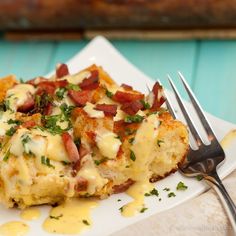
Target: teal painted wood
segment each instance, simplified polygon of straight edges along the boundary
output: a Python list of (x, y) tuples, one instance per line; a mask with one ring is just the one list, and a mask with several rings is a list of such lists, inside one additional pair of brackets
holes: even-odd
[(194, 79), (195, 83), (194, 85), (194, 89), (199, 99), (205, 110), (219, 117), (232, 122), (236, 123), (236, 105), (235, 107), (236, 99), (236, 41), (208, 41), (204, 42), (201, 42), (199, 50), (199, 58), (198, 63), (196, 66), (196, 75)]

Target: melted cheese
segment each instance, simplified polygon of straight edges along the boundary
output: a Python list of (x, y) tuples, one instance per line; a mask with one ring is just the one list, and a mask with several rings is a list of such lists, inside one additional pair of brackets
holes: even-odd
[(94, 208), (98, 206), (97, 202), (92, 199), (67, 199), (66, 202), (54, 208), (50, 211), (50, 216), (44, 221), (43, 226), (44, 230), (50, 233), (71, 234), (77, 234), (84, 230), (85, 230), (91, 227), (92, 221), (91, 223), (90, 211)]
[(121, 142), (117, 137), (117, 135), (112, 132), (106, 130), (102, 130), (102, 131), (97, 132), (96, 138), (96, 142), (101, 154), (105, 157), (109, 158), (110, 159), (115, 159), (119, 150), (121, 143)]
[(103, 111), (99, 111), (94, 109), (95, 107), (95, 105), (91, 103), (87, 102), (84, 108), (82, 109), (92, 118), (102, 118), (104, 117), (104, 113)]
[(135, 215), (141, 211), (144, 207), (144, 200), (145, 196), (144, 195), (145, 193), (149, 193), (154, 187), (152, 183), (149, 182), (149, 179), (145, 178), (143, 179), (145, 180), (137, 182), (130, 187), (126, 192), (127, 194), (133, 198), (133, 201), (130, 202), (122, 207), (122, 209), (121, 214), (126, 217), (130, 217)]
[(9, 107), (14, 111), (16, 111), (18, 107), (22, 105), (26, 102), (28, 98), (28, 93), (33, 94), (35, 93), (35, 89), (32, 85), (28, 84), (17, 84), (12, 88), (7, 91), (6, 98), (7, 96), (6, 100), (9, 101)]
[(40, 210), (38, 208), (32, 207), (30, 208), (28, 208), (22, 211), (20, 215), (20, 217), (24, 220), (35, 220), (39, 218), (41, 214)]
[(8, 222), (0, 226), (0, 235), (3, 236), (23, 236), (27, 234), (29, 230), (29, 226), (24, 223), (19, 221), (11, 221), (13, 222)]
[(78, 173), (77, 176), (78, 176), (82, 177), (88, 181), (88, 187), (86, 191), (87, 192), (90, 194), (94, 194), (95, 192), (99, 190), (106, 184), (107, 184), (108, 180), (104, 178), (102, 178), (98, 171), (98, 170), (95, 166), (91, 156), (90, 155), (86, 155), (88, 156), (83, 157), (82, 161), (83, 159), (82, 167)]
[(4, 112), (0, 113), (0, 136), (1, 136), (5, 135), (6, 131), (12, 127), (15, 125), (13, 124), (8, 124), (7, 121), (11, 119), (15, 120), (13, 119), (15, 119), (15, 114), (9, 111)]
[(70, 75), (62, 78), (65, 79), (70, 83), (75, 84), (79, 84), (85, 79), (91, 76), (91, 72), (89, 71), (85, 71), (87, 70), (83, 71), (82, 71), (74, 75)]
[(133, 164), (133, 169), (132, 167), (133, 175), (133, 180), (138, 180), (136, 181), (142, 180), (145, 175), (148, 179), (150, 176), (149, 170), (148, 168), (154, 157), (155, 156), (151, 154), (154, 152), (154, 148), (156, 144), (156, 138), (157, 140), (159, 122), (158, 118), (156, 114), (153, 114), (144, 119), (142, 123), (135, 136), (135, 139), (132, 146), (131, 145), (131, 150), (134, 152), (136, 159), (132, 164)]

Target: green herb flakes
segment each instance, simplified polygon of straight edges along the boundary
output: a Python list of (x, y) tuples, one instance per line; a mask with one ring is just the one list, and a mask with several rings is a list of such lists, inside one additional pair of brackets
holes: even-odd
[(143, 207), (140, 211), (140, 213), (144, 213), (148, 208)]
[(106, 89), (106, 96), (110, 98), (114, 97), (113, 96), (113, 93)]
[(140, 100), (140, 101), (142, 104), (145, 110), (146, 109), (150, 109), (150, 104), (144, 101), (145, 100)]
[(185, 190), (189, 187), (187, 186), (182, 182), (181, 181), (177, 184), (176, 189), (179, 190)]
[(170, 188), (167, 188), (167, 187), (162, 190), (164, 191), (170, 191)]
[(61, 214), (57, 216), (53, 216), (51, 215), (49, 216), (51, 220), (52, 219), (59, 220), (62, 216), (63, 218), (63, 214)]
[(135, 139), (134, 137), (130, 138), (128, 141), (130, 144), (134, 144), (133, 143)]
[(6, 122), (9, 124), (21, 125), (23, 123), (21, 122), (23, 121), (10, 119)]
[(133, 161), (137, 160), (136, 159), (136, 157), (133, 151), (131, 149), (130, 151), (130, 159)]
[(67, 92), (66, 88), (62, 87), (63, 88), (58, 88), (56, 91), (56, 95), (58, 99), (62, 100), (64, 97), (66, 90)]
[(163, 143), (165, 142), (163, 140), (159, 140), (158, 138), (157, 143), (157, 144), (160, 148), (162, 142)]
[(83, 219), (82, 221), (84, 224), (89, 226), (90, 224), (87, 220)]
[(41, 164), (48, 166), (50, 168), (56, 169), (55, 168), (55, 166), (51, 165), (50, 160), (50, 159), (44, 156), (41, 156)]
[(124, 120), (126, 123), (141, 123), (143, 121), (144, 117), (137, 114), (138, 115), (130, 116), (126, 116)]
[(159, 193), (157, 189), (155, 188), (154, 188), (148, 193), (143, 194), (148, 197), (149, 196), (157, 196), (158, 198), (159, 194)]
[(74, 85), (76, 84), (69, 83), (66, 87), (67, 91), (68, 90), (80, 91), (81, 90), (79, 86), (80, 85)]
[(3, 162), (4, 160), (5, 162), (9, 159), (10, 153), (10, 149), (9, 147), (5, 154), (3, 158)]
[(5, 134), (8, 136), (14, 136), (12, 135), (16, 132), (16, 128), (12, 127), (11, 128), (7, 130)]
[(169, 194), (168, 192), (168, 198), (173, 197), (177, 196), (176, 195), (174, 192), (170, 192)]

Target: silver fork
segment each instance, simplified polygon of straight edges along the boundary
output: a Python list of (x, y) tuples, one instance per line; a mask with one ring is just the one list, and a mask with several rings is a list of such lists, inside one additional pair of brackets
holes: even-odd
[[(223, 149), (217, 139), (200, 105), (192, 91), (181, 73), (179, 71), (179, 77), (183, 84), (185, 89), (198, 116), (206, 132), (210, 145), (205, 145), (191, 117), (189, 112), (186, 108), (180, 95), (169, 75), (168, 79), (171, 86), (175, 95), (177, 101), (191, 133), (196, 142), (197, 146), (196, 150), (191, 147), (185, 162), (179, 166), (180, 172), (186, 176), (190, 177), (197, 176), (201, 176), (205, 179), (207, 183), (215, 189), (223, 204), (232, 226), (232, 228), (236, 236), (236, 207), (224, 186), (217, 173), (217, 168), (218, 164), (222, 162), (225, 158), (225, 154)], [(176, 113), (172, 104), (169, 98), (165, 92), (166, 100), (166, 104), (175, 119), (177, 117), (177, 113)]]

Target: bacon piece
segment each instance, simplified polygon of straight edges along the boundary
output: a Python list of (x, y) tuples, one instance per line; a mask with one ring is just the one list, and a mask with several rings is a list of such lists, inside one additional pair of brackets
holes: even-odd
[(144, 95), (140, 93), (127, 92), (117, 91), (112, 98), (115, 101), (123, 104), (126, 103), (127, 103), (138, 100), (142, 100), (144, 97)]
[(57, 67), (56, 72), (56, 76), (57, 78), (61, 78), (67, 75), (69, 75), (69, 73), (68, 66), (65, 64), (61, 64)]
[(68, 132), (64, 132), (62, 135), (62, 140), (64, 144), (65, 148), (69, 158), (72, 162), (75, 162), (80, 161), (80, 156), (77, 148), (71, 136)]
[(122, 87), (126, 90), (131, 91), (129, 90), (133, 90), (133, 87), (124, 83), (122, 83), (121, 86)]
[(162, 91), (163, 89), (161, 85), (157, 82), (156, 82), (153, 87), (152, 91), (154, 95), (154, 100), (153, 104), (151, 108), (151, 110), (158, 110), (165, 101), (165, 99), (162, 95)]
[(133, 101), (128, 103), (124, 103), (121, 107), (121, 110), (125, 112), (130, 115), (135, 115), (139, 110), (143, 109), (143, 104), (138, 100)]
[(77, 182), (75, 186), (75, 190), (78, 191), (86, 191), (88, 186), (88, 181), (84, 178), (79, 176), (78, 178), (77, 176)]
[(96, 140), (96, 133), (92, 131), (87, 131), (86, 134), (92, 143), (95, 144)]
[(41, 95), (46, 92), (46, 93), (51, 95), (54, 94), (54, 93), (56, 89), (55, 83), (52, 81), (42, 81), (44, 82), (40, 82), (38, 85), (38, 89), (36, 93), (37, 95)]
[(52, 113), (53, 107), (52, 103), (48, 103), (46, 107), (44, 109), (44, 113), (43, 111), (44, 115), (50, 115)]
[(27, 112), (34, 108), (35, 103), (34, 100), (33, 96), (30, 94), (28, 94), (28, 98), (25, 102), (24, 104), (17, 108), (17, 111), (22, 112)]
[(31, 120), (27, 121), (22, 124), (22, 127), (27, 128), (31, 128), (37, 125), (35, 121)]
[(97, 104), (95, 108), (95, 110), (103, 111), (106, 117), (107, 116), (115, 116), (117, 112), (117, 105), (107, 104)]
[(40, 83), (40, 82), (44, 82), (49, 80), (48, 79), (43, 77), (37, 77), (35, 78), (30, 80), (25, 83), (29, 84), (34, 85), (34, 86)]
[(97, 88), (98, 88), (99, 84), (99, 75), (97, 70), (93, 70), (92, 72), (91, 70), (91, 76), (88, 78), (83, 80), (82, 83), (79, 84), (80, 88), (84, 90), (93, 90)]
[(68, 81), (66, 80), (58, 80), (54, 82), (56, 88), (61, 87), (59, 88), (66, 87), (68, 85)]
[(92, 96), (91, 91), (86, 91), (88, 90), (82, 91), (69, 90), (68, 93), (68, 94), (73, 101), (74, 101), (77, 106), (84, 106), (86, 103), (87, 102), (91, 100), (92, 98)]
[(113, 188), (113, 192), (116, 193), (120, 193), (126, 191), (133, 183), (134, 185), (134, 181), (131, 179), (129, 179), (122, 184), (118, 185), (115, 185), (111, 188)]
[(81, 158), (82, 158), (90, 152), (87, 148), (86, 149), (82, 143), (79, 148), (79, 154)]

